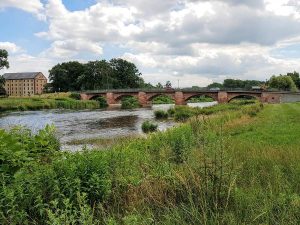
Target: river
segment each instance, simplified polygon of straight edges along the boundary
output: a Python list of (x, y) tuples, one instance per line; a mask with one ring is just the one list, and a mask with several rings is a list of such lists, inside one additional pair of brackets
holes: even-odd
[[(106, 110), (60, 110), (27, 111), (21, 112), (8, 112), (0, 114), (0, 128), (9, 129), (15, 126), (23, 126), (28, 128), (35, 132), (43, 128), (48, 124), (53, 124), (57, 130), (57, 135), (62, 145), (62, 149), (68, 149), (75, 150), (83, 146), (74, 146), (67, 144), (69, 142), (73, 140), (96, 138), (114, 138), (114, 137), (138, 135), (142, 134), (141, 125), (146, 120), (155, 120), (153, 112), (158, 109), (162, 109), (166, 110), (174, 105), (168, 104), (166, 105), (153, 105), (152, 108), (141, 108), (133, 110), (108, 109)], [(155, 121), (158, 125), (158, 130), (165, 130), (177, 124), (174, 121), (168, 120), (166, 121)], [(206, 103), (189, 103), (190, 106), (195, 107), (204, 107), (216, 104), (216, 102), (208, 102)]]

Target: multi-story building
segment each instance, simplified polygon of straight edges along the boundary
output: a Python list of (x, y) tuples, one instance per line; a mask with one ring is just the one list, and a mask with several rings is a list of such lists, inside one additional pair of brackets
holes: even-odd
[(24, 73), (7, 73), (3, 75), (3, 76), (5, 80), (5, 88), (7, 95), (12, 96), (29, 96), (38, 94), (42, 94), (43, 90), (45, 84), (47, 84), (47, 78), (40, 72), (28, 72)]

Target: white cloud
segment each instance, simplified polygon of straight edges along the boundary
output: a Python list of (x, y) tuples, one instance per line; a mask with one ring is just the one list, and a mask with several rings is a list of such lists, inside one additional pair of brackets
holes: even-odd
[(12, 54), (17, 53), (22, 51), (22, 48), (18, 46), (14, 43), (10, 42), (0, 42), (0, 49), (4, 49), (7, 50), (9, 54)]
[(4, 8), (11, 7), (18, 8), (20, 9), (36, 15), (39, 19), (45, 19), (45, 17), (43, 14), (43, 9), (44, 9), (43, 5), (40, 0), (22, 0), (1, 0), (0, 3), (0, 8)]
[(102, 55), (103, 51), (102, 47), (99, 44), (91, 42), (86, 42), (85, 40), (77, 39), (61, 41), (54, 41), (50, 48), (43, 52), (41, 55), (45, 57), (54, 58), (70, 58), (76, 56), (80, 53), (91, 53), (95, 54), (99, 56)]
[[(93, 5), (83, 10), (70, 11), (66, 8), (61, 0), (48, 0), (46, 6), (39, 5), (37, 0), (23, 1), (36, 5), (25, 9), (36, 14), (44, 11), (49, 25), (48, 29), (37, 33), (36, 36), (51, 41), (51, 46), (39, 55), (42, 59), (51, 58), (52, 61), (65, 61), (88, 55), (94, 55), (97, 60), (99, 56), (114, 55), (113, 51), (108, 53), (104, 46), (111, 45), (124, 47), (127, 51), (122, 57), (136, 63), (144, 75), (147, 81), (159, 82), (181, 79), (184, 86), (194, 85), (195, 82), (203, 84), (213, 81), (219, 81), (227, 77), (254, 79), (264, 79), (275, 73), (281, 73), (300, 69), (300, 57), (291, 59), (287, 56), (276, 57), (274, 51), (294, 45), (300, 44), (300, 3), (295, 0), (173, 0), (99, 0)], [(12, 5), (13, 0), (7, 1), (5, 6), (2, 2), (2, 7), (8, 7), (8, 2)], [(26, 4), (23, 2), (23, 11)], [(32, 59), (27, 61), (34, 63)], [(114, 56), (118, 57), (119, 53)]]
[(31, 55), (25, 54), (20, 54), (18, 55), (14, 55), (10, 57), (9, 58), (10, 67), (11, 68), (2, 70), (1, 73), (10, 72), (43, 72), (44, 75), (48, 76), (48, 70), (56, 64), (59, 62), (57, 61), (52, 59), (40, 57), (36, 57)]

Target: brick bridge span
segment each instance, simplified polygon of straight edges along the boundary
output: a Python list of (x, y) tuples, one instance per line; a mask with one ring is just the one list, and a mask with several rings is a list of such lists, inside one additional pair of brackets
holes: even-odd
[(109, 91), (98, 91), (84, 92), (80, 94), (82, 100), (91, 100), (96, 98), (100, 96), (104, 97), (109, 105), (118, 104), (120, 103), (122, 98), (126, 96), (132, 96), (137, 98), (139, 102), (142, 106), (148, 106), (152, 104), (153, 98), (163, 95), (168, 96), (174, 100), (176, 105), (186, 105), (188, 100), (191, 98), (199, 96), (207, 96), (212, 98), (220, 103), (225, 103), (229, 102), (233, 99), (239, 97), (246, 96), (250, 96), (255, 98), (264, 103), (275, 103), (288, 102), (290, 98), (292, 102), (293, 101), (300, 101), (300, 93), (280, 92), (254, 91), (196, 91), (174, 90), (111, 90)]

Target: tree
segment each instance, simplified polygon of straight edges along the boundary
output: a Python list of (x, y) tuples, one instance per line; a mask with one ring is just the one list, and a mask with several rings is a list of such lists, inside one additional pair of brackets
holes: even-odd
[(0, 70), (4, 68), (9, 68), (8, 56), (8, 52), (6, 50), (2, 49), (0, 49)]
[(215, 82), (207, 86), (207, 88), (218, 88), (222, 89), (223, 88), (223, 84)]
[(156, 88), (161, 89), (163, 89), (163, 85), (160, 83), (159, 82), (156, 86)]
[(112, 83), (116, 82), (115, 81), (114, 77), (112, 75), (112, 69), (109, 63), (105, 60), (100, 60), (102, 61), (91, 61), (86, 64), (85, 65), (84, 73), (78, 78), (78, 82), (81, 86), (82, 89), (87, 90), (104, 89), (108, 89), (112, 87)]
[(253, 86), (260, 86), (264, 84), (264, 82), (255, 80), (248, 80), (230, 79), (225, 79), (223, 85), (225, 88), (234, 89), (240, 89), (251, 90)]
[(167, 89), (171, 89), (172, 87), (172, 85), (170, 81), (167, 81), (165, 85), (166, 90)]
[[(4, 68), (9, 68), (8, 56), (8, 52), (6, 50), (2, 49), (0, 49), (0, 70)], [(0, 94), (6, 94), (6, 92), (4, 88), (5, 82), (5, 80), (3, 76), (0, 76)]]
[(73, 62), (68, 62), (60, 64), (58, 64), (52, 68), (49, 72), (49, 79), (52, 83), (53, 91), (77, 91), (81, 89), (81, 83), (78, 83), (78, 77), (80, 77), (85, 71), (85, 66), (82, 64), (76, 61), (71, 61)]
[(4, 77), (0, 75), (0, 95), (5, 95), (6, 93), (6, 91), (4, 87), (5, 83), (5, 81)]
[(135, 65), (135, 64), (119, 58), (120, 59), (114, 59), (110, 60), (110, 65), (112, 69), (113, 77), (115, 82), (113, 84), (113, 88), (136, 88), (140, 87), (141, 83), (145, 81), (141, 78), (141, 74)]
[(298, 91), (297, 87), (294, 82), (291, 76), (285, 75), (281, 75), (277, 76), (273, 75), (268, 82), (269, 87), (272, 88), (273, 88), (286, 91)]
[(295, 71), (292, 73), (287, 73), (287, 76), (290, 76), (294, 82), (298, 89), (299, 87), (300, 89), (300, 80), (299, 73)]
[(51, 84), (54, 91), (70, 91), (91, 90), (100, 89), (123, 88), (150, 88), (154, 87), (149, 83), (145, 83), (140, 75), (141, 75), (136, 66), (132, 63), (122, 59), (113, 59), (109, 61), (104, 60), (96, 61), (91, 61), (85, 64), (80, 63), (75, 61), (73, 62), (67, 62), (54, 66), (49, 72), (49, 78), (52, 83)]

